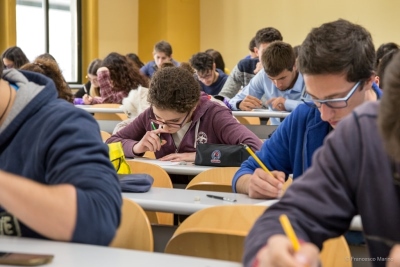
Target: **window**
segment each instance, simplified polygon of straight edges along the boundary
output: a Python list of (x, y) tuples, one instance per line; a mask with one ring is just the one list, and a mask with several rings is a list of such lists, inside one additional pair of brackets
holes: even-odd
[(77, 83), (81, 81), (80, 72), (80, 33), (79, 29), (80, 21), (80, 0), (17, 0), (16, 13), (17, 44), (24, 52), (30, 61), (34, 60), (39, 55), (48, 52), (55, 58), (59, 65), (67, 82), (72, 83)]

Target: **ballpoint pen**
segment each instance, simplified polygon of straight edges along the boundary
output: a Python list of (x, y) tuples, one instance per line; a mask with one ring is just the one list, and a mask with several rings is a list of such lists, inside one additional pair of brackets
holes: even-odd
[(297, 252), (300, 248), (300, 244), (293, 229), (287, 216), (288, 215), (283, 214), (281, 216), (280, 214), (279, 220), (286, 235), (288, 237), (292, 244), (294, 251)]
[[(154, 124), (155, 123), (151, 122), (151, 126), (153, 130), (156, 130), (157, 129)], [(160, 143), (162, 143), (162, 140), (160, 134), (157, 134), (160, 140)]]
[(231, 202), (235, 202), (237, 201), (236, 199), (232, 199), (227, 197), (220, 196), (207, 194), (207, 197), (218, 199)]
[(244, 144), (243, 145), (244, 147), (252, 157), (253, 157), (263, 170), (272, 176), (273, 176), (269, 170), (268, 169), (256, 155), (248, 145)]

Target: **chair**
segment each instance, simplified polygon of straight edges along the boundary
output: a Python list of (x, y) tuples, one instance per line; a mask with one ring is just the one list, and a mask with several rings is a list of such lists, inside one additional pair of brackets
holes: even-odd
[(224, 260), (240, 262), (242, 258), (243, 250), (244, 240), (251, 228), (257, 218), (263, 213), (266, 208), (265, 206), (247, 205), (234, 205), (230, 206), (225, 205), (221, 206), (215, 206), (201, 210), (193, 214), (181, 223), (166, 246), (165, 253)]
[(121, 221), (118, 229), (115, 236), (110, 245), (112, 247), (148, 251), (153, 251), (154, 249), (153, 232), (149, 221), (143, 209), (137, 204), (131, 200), (123, 197), (123, 201), (121, 213)]
[[(132, 173), (146, 173), (150, 175), (154, 178), (153, 187), (173, 188), (172, 182), (167, 172), (159, 166), (157, 165), (140, 161), (130, 160), (126, 160), (129, 165)], [(158, 212), (146, 211), (150, 221), (155, 224), (160, 224), (173, 225), (173, 214), (169, 213)]]
[(235, 118), (242, 124), (259, 125), (260, 125), (260, 118), (258, 117), (246, 117), (236, 116)]
[(110, 136), (111, 138), (111, 134), (105, 131), (102, 130), (100, 131), (101, 137), (104, 143)]
[[(207, 208), (194, 213), (181, 223), (166, 246), (165, 253), (224, 260), (230, 261), (241, 262), (243, 254), (244, 241), (247, 235), (257, 218), (262, 215), (266, 208), (265, 206), (251, 205), (224, 205)], [(343, 236), (324, 241), (322, 253), (321, 251), (320, 255), (322, 266), (327, 267), (340, 266), (347, 267), (351, 267), (351, 261), (346, 262), (351, 256), (348, 246)]]
[(344, 237), (340, 235), (340, 237), (330, 239), (324, 242), (322, 250), (320, 254), (321, 265), (324, 267), (334, 267), (338, 266), (345, 267), (352, 267), (351, 254), (350, 250), (346, 241)]
[(186, 187), (186, 189), (197, 190), (215, 191), (222, 192), (232, 192), (232, 179), (234, 175), (239, 168), (240, 167), (219, 167), (217, 168), (213, 168), (202, 172), (195, 176), (189, 183)]
[[(104, 113), (98, 112), (100, 113), (94, 113), (94, 118), (97, 120), (101, 120), (118, 121), (122, 121), (128, 119), (127, 115), (124, 113)], [(95, 104), (91, 106), (94, 108), (118, 108), (122, 105), (120, 104)]]

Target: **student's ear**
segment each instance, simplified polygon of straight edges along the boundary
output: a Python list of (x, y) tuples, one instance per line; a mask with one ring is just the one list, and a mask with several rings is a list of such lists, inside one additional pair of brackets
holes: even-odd
[(254, 52), (257, 56), (258, 58), (259, 56), (259, 49), (256, 47), (254, 47)]
[(213, 66), (213, 70), (216, 71), (216, 65), (214, 61)]
[(375, 76), (375, 81), (374, 81), (378, 86), (379, 88), (380, 81), (380, 77), (379, 76)]

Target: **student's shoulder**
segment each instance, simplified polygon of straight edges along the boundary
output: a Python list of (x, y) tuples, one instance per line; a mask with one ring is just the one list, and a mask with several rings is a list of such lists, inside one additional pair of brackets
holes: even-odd
[(254, 69), (255, 69), (257, 64), (259, 61), (259, 59), (257, 58), (252, 58), (250, 59), (243, 59), (238, 62), (237, 66), (239, 70), (239, 71), (244, 72), (250, 73), (254, 74)]

